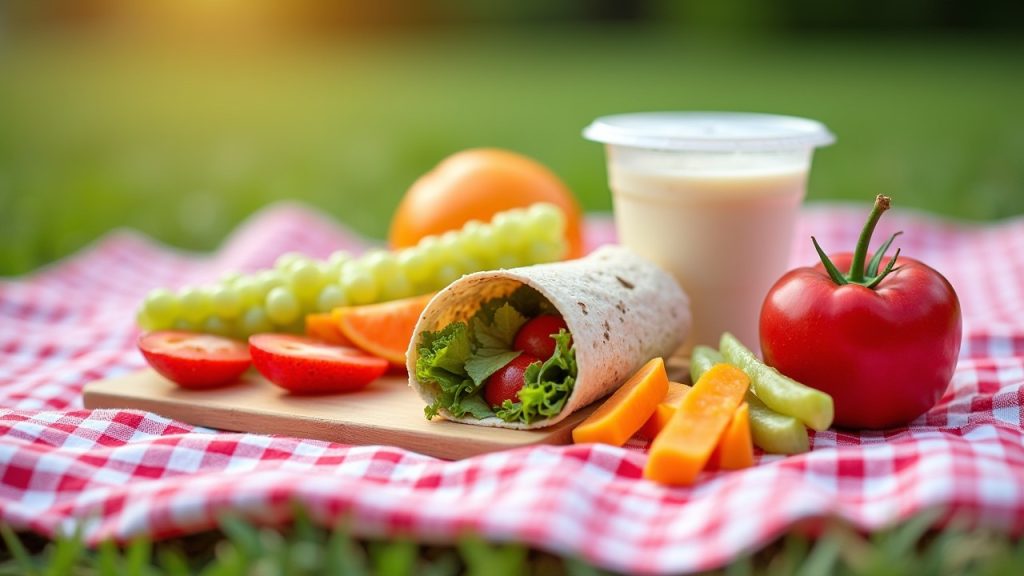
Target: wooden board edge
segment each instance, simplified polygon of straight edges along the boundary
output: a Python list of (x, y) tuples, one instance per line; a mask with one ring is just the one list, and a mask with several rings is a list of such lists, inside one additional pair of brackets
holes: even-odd
[[(276, 416), (273, 412), (264, 412), (257, 409), (239, 410), (223, 407), (205, 411), (188, 402), (169, 398), (147, 397), (113, 394), (97, 389), (103, 383), (104, 388), (118, 381), (128, 381), (150, 369), (140, 371), (86, 384), (82, 390), (83, 403), (86, 409), (131, 409), (149, 412), (191, 425), (232, 432), (277, 435), (341, 443), (352, 446), (367, 445), (391, 446), (447, 460), (456, 460), (492, 452), (522, 448), (538, 445), (563, 445), (571, 443), (571, 430), (596, 408), (597, 402), (572, 414), (560, 422), (548, 428), (518, 432), (524, 436), (521, 442), (504, 442), (483, 437), (452, 442), (428, 433), (399, 429), (392, 430), (395, 441), (384, 444), (372, 440), (363, 428), (314, 416), (300, 415), (295, 416), (309, 425), (311, 430), (299, 435), (285, 421), (275, 417), (261, 423), (261, 431), (257, 433), (238, 423), (249, 417), (263, 413)], [(467, 424), (445, 422), (451, 425), (477, 429), (483, 428)]]

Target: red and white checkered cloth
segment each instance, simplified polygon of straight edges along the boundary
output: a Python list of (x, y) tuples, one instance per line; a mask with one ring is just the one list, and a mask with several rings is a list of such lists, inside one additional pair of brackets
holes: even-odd
[[(213, 528), (220, 514), (230, 511), (257, 521), (286, 521), (297, 502), (326, 526), (347, 518), (354, 533), (363, 536), (404, 535), (431, 542), (451, 541), (469, 530), (496, 541), (517, 541), (621, 571), (655, 574), (713, 568), (761, 547), (797, 523), (834, 516), (870, 531), (938, 507), (945, 516), (1021, 534), (1024, 524), (1024, 217), (986, 225), (957, 223), (895, 209), (881, 220), (876, 238), (902, 228), (899, 247), (943, 272), (960, 294), (966, 338), (954, 381), (939, 405), (909, 427), (883, 432), (813, 434), (813, 451), (794, 457), (760, 456), (756, 467), (738, 472), (707, 473), (694, 488), (667, 488), (640, 479), (645, 445), (536, 447), (447, 462), (386, 446), (357, 447), (292, 438), (219, 432), (132, 410), (82, 410), (80, 392), (84, 383), (140, 369), (144, 363), (135, 349), (134, 310), (148, 289), (214, 280), (227, 269), (250, 270), (270, 265), (278, 254), (297, 249), (320, 257), (339, 247), (358, 248), (366, 243), (322, 215), (294, 205), (277, 205), (249, 219), (212, 255), (181, 253), (130, 231), (115, 231), (78, 254), (23, 278), (0, 282), (0, 521), (48, 535), (82, 528), (91, 542), (146, 534), (162, 538)], [(805, 265), (816, 260), (808, 238), (812, 230), (829, 251), (852, 248), (868, 207), (829, 205), (805, 208), (792, 261)], [(588, 221), (589, 246), (613, 240), (607, 217)]]

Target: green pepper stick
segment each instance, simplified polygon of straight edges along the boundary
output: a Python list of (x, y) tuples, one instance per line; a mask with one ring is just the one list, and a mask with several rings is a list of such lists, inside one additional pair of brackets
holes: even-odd
[[(795, 418), (777, 413), (764, 404), (754, 393), (748, 390), (744, 399), (748, 403), (751, 432), (754, 444), (769, 453), (784, 454), (794, 454), (806, 452), (810, 449), (806, 427)], [(690, 365), (691, 379), (695, 382), (713, 365), (726, 362), (725, 358), (718, 351), (706, 346), (696, 346), (691, 353)]]
[(834, 411), (833, 401), (831, 396), (817, 389), (811, 388), (783, 375), (773, 368), (766, 365), (762, 362), (734, 336), (728, 333), (723, 333), (720, 343), (720, 351), (727, 361), (744, 371), (751, 378), (751, 386), (756, 396), (770, 408), (781, 414), (795, 417), (811, 428), (818, 431), (827, 429), (833, 421)]

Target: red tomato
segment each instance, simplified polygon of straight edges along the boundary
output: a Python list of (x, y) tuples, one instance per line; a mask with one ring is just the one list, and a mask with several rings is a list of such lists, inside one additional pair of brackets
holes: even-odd
[(388, 367), (388, 360), (366, 354), (355, 348), (335, 345), (307, 337), (287, 334), (264, 333), (250, 336), (249, 345), (253, 363), (257, 370), (271, 382), (294, 393), (328, 393), (360, 390), (385, 373)]
[[(850, 283), (837, 285), (823, 264), (789, 271), (769, 290), (760, 315), (760, 339), (765, 362), (791, 378), (831, 394), (835, 405), (835, 424), (840, 427), (881, 429), (907, 424), (937, 404), (952, 378), (960, 347), (962, 325), (959, 301), (952, 286), (940, 273), (918, 261), (897, 255), (895, 268), (885, 275), (889, 259), (881, 263), (882, 277), (873, 288), (867, 286), (874, 278), (842, 278)], [(866, 248), (877, 218), (887, 207), (888, 198), (880, 197), (858, 248), (861, 266), (866, 258)], [(837, 270), (850, 270), (856, 255), (847, 253), (831, 258)]]
[(519, 401), (517, 394), (523, 387), (525, 383), (524, 375), (528, 366), (539, 361), (538, 358), (524, 352), (517, 357), (511, 362), (493, 374), (485, 381), (483, 393), (485, 401), (492, 407), (500, 406), (507, 399), (515, 402)]
[(560, 329), (568, 329), (564, 319), (555, 315), (540, 315), (525, 323), (516, 334), (513, 345), (514, 350), (521, 351), (540, 359), (548, 359), (554, 354), (556, 343), (552, 336), (558, 333)]
[(218, 336), (180, 331), (158, 331), (142, 335), (138, 341), (138, 346), (149, 365), (160, 374), (184, 388), (193, 389), (207, 389), (227, 384), (237, 380), (250, 364), (249, 350), (244, 343)]

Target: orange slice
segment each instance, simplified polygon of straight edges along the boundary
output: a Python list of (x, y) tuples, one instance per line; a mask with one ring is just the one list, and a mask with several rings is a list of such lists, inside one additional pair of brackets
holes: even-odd
[(342, 335), (349, 339), (355, 346), (369, 353), (385, 359), (395, 366), (404, 366), (406, 351), (412, 338), (416, 323), (433, 294), (420, 296), (375, 304), (338, 308), (332, 312)]
[(355, 346), (348, 338), (342, 334), (336, 318), (329, 312), (317, 313), (307, 315), (305, 319), (305, 331), (308, 336), (330, 343), (342, 346)]

